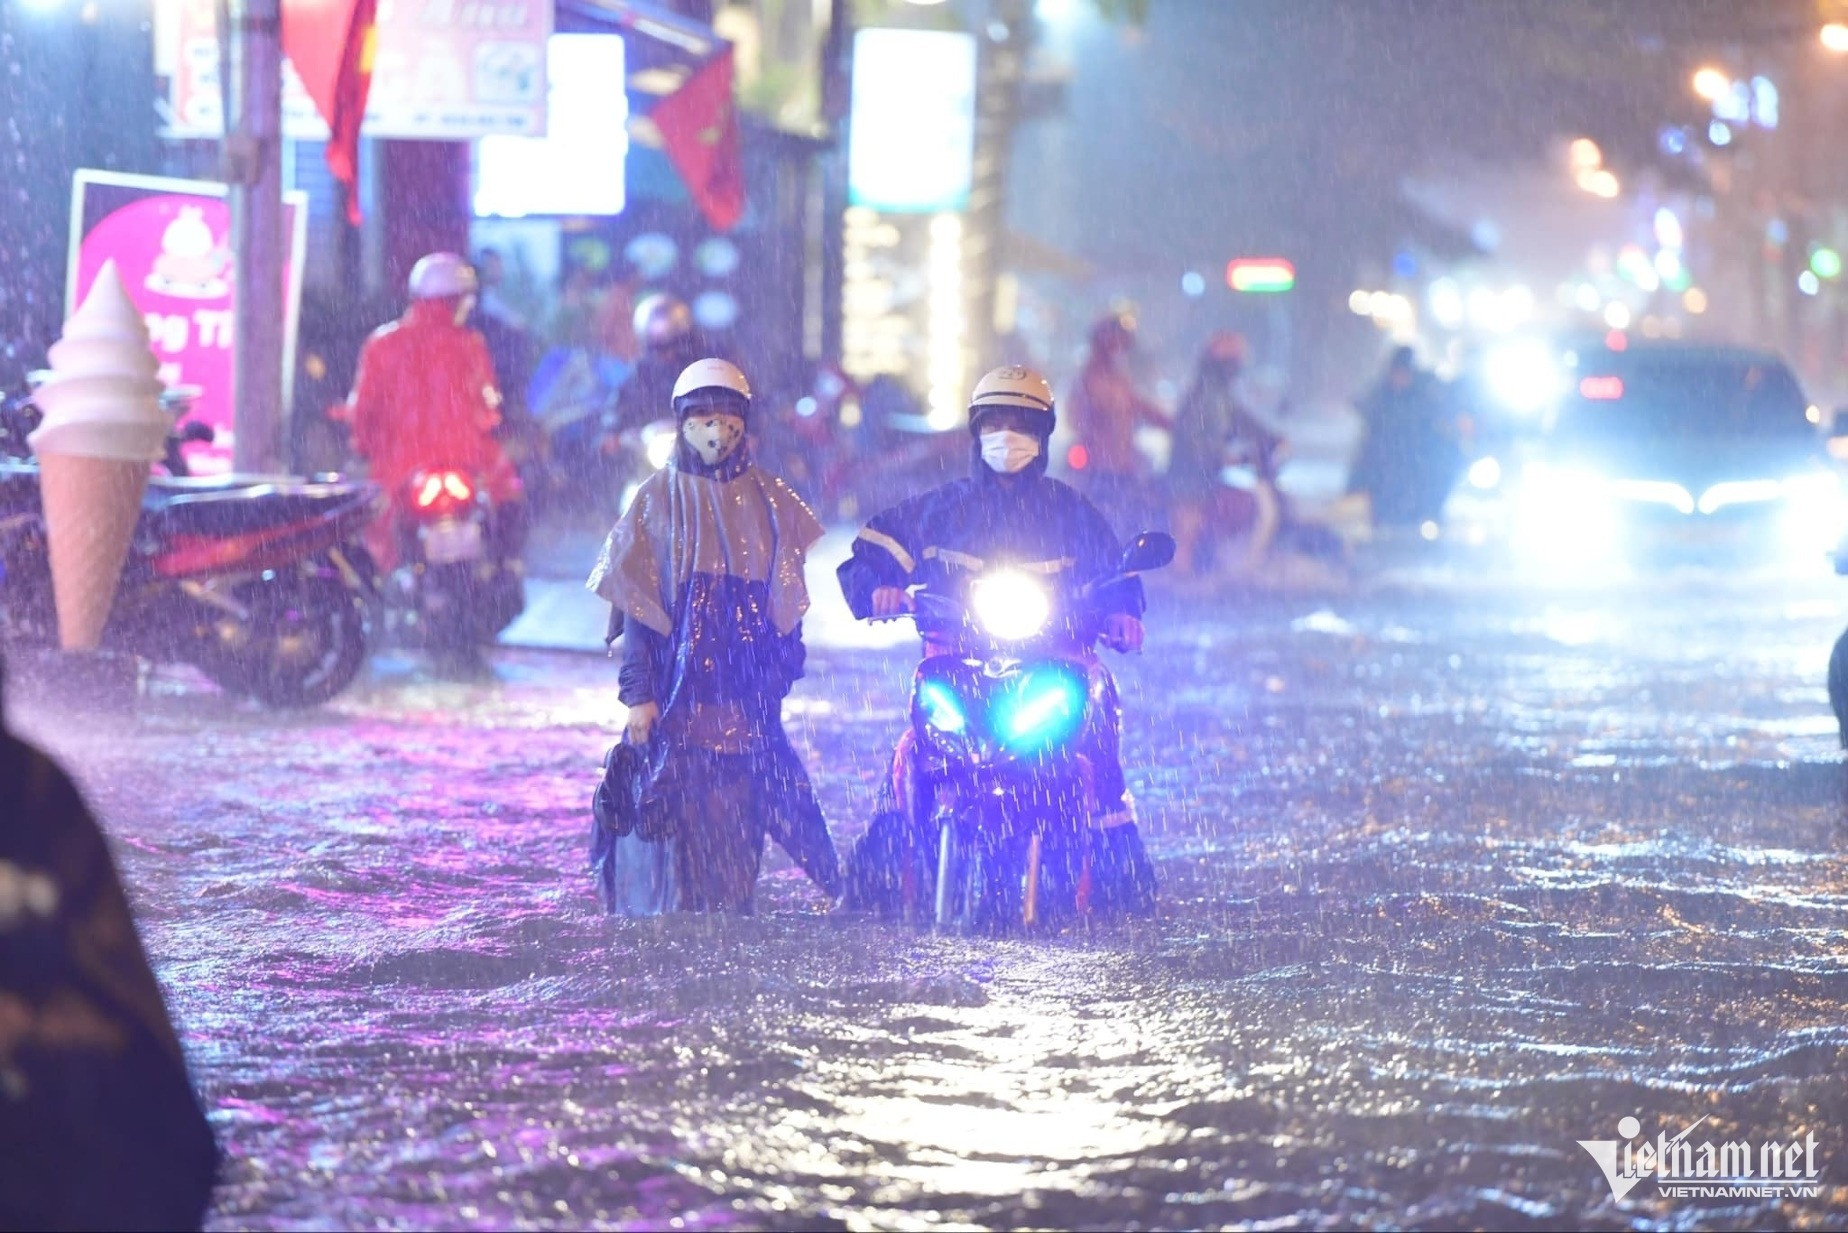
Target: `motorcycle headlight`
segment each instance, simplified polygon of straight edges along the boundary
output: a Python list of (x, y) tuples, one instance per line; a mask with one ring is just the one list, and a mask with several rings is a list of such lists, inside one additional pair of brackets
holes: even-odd
[(1010, 570), (982, 577), (974, 585), (971, 598), (972, 609), (982, 628), (995, 638), (1011, 641), (1032, 638), (1045, 628), (1051, 616), (1051, 601), (1044, 586), (1027, 575)]
[(961, 734), (967, 726), (967, 719), (960, 701), (949, 688), (937, 681), (925, 681), (918, 687), (918, 704), (927, 724), (933, 729), (948, 734)]
[(1008, 746), (1042, 746), (1058, 742), (1070, 736), (1082, 722), (1085, 708), (1085, 686), (1079, 679), (1059, 672), (1038, 672), (1026, 677), (1001, 706), (995, 716), (997, 732)]

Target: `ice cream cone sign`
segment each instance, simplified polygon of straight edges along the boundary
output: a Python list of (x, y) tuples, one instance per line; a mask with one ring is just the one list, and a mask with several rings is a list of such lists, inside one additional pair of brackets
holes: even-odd
[(146, 490), (151, 462), (160, 458), (173, 423), (159, 402), (162, 388), (145, 321), (129, 296), (113, 261), (104, 265), (81, 304), (66, 322), (61, 339), (50, 348), (51, 377), (35, 393), (44, 418), (29, 440), (38, 462), (61, 646), (67, 650), (90, 650), (99, 647)]

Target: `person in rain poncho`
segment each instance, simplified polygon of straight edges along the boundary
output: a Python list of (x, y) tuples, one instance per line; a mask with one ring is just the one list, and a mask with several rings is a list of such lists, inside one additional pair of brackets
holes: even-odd
[(804, 577), (805, 552), (823, 533), (818, 520), (787, 485), (753, 465), (745, 436), (751, 393), (743, 373), (725, 361), (705, 358), (688, 366), (673, 389), (672, 404), (680, 426), (676, 456), (644, 482), (607, 541), (588, 586), (612, 604), (612, 630), (620, 625), (625, 646), (619, 696), (629, 710), (625, 742), (612, 750), (596, 802), (592, 857), (605, 910), (632, 916), (677, 911), (750, 912), (766, 834), (774, 837), (830, 898), (842, 888), (838, 857), (803, 766), (782, 727), (780, 704), (804, 667), (800, 623), (809, 603)]

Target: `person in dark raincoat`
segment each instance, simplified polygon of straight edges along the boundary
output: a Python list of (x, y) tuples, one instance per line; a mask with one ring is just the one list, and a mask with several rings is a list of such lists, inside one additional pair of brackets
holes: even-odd
[[(1085, 583), (1112, 577), (1119, 569), (1123, 548), (1105, 517), (1083, 495), (1047, 475), (1047, 445), (1057, 421), (1052, 391), (1043, 375), (1014, 365), (990, 371), (978, 384), (971, 398), (972, 475), (912, 498), (872, 518), (837, 573), (850, 609), (860, 618), (896, 616), (912, 607), (909, 586), (954, 592), (965, 573), (998, 560), (1046, 574), (1070, 572)], [(1117, 691), (1108, 671), (1088, 647), (1084, 649), (1102, 700), (1101, 719), (1081, 737), (1095, 780), (1100, 878), (1104, 904), (1143, 914), (1153, 910), (1157, 878), (1142, 843), (1121, 763)], [(848, 908), (884, 908), (896, 890), (895, 862), (908, 820), (898, 808), (912, 769), (909, 733), (898, 745), (881, 812), (851, 858)], [(1141, 650), (1145, 599), (1139, 578), (1106, 589), (1110, 606), (1101, 641), (1120, 652)], [(933, 632), (925, 625), (926, 650), (932, 649)]]
[(633, 916), (678, 911), (750, 913), (766, 835), (774, 837), (830, 898), (842, 889), (838, 857), (804, 769), (781, 724), (781, 703), (804, 668), (800, 623), (809, 603), (803, 574), (806, 551), (824, 532), (815, 517), (787, 485), (752, 464), (745, 436), (751, 393), (742, 372), (723, 360), (705, 359), (688, 366), (674, 389), (671, 404), (681, 426), (675, 459), (646, 480), (610, 535), (588, 585), (611, 603), (625, 642), (619, 696), (629, 710), (625, 743), (612, 750), (596, 801), (592, 858), (606, 911)]
[(1462, 465), (1462, 452), (1458, 440), (1458, 424), (1445, 387), (1435, 374), (1418, 367), (1415, 351), (1407, 345), (1394, 350), (1383, 378), (1358, 404), (1365, 424), (1365, 436), (1350, 479), (1349, 491), (1368, 493), (1374, 525), (1389, 528), (1413, 527), (1439, 516)]
[(53, 761), (0, 726), (0, 895), (0, 1229), (199, 1229), (210, 1200), (218, 1156), (212, 1132), (193, 1091), (180, 1047), (141, 945), (102, 833), (70, 780)]

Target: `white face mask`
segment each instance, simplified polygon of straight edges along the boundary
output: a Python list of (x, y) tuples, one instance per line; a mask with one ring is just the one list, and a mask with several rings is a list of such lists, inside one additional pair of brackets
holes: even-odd
[(1008, 430), (995, 430), (981, 433), (981, 455), (986, 465), (995, 472), (1013, 475), (1023, 470), (1039, 457), (1041, 450), (1039, 439), (1034, 435)]
[(682, 438), (707, 466), (715, 466), (734, 453), (745, 438), (745, 424), (741, 417), (724, 413), (695, 411), (682, 421), (681, 430)]

